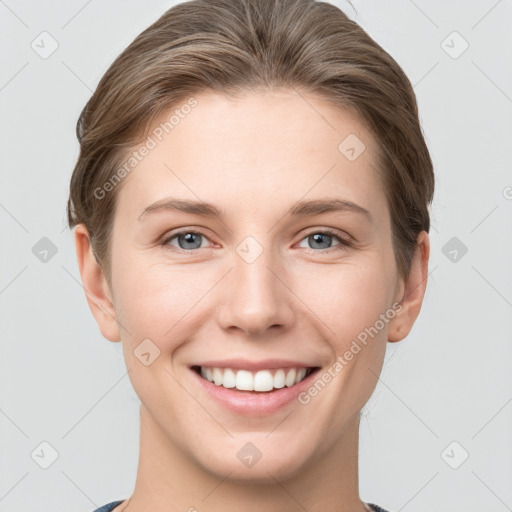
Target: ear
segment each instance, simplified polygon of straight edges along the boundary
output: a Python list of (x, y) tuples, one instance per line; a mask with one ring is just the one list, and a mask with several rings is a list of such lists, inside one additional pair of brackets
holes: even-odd
[(89, 306), (103, 336), (113, 342), (120, 341), (120, 333), (110, 289), (102, 269), (98, 263), (92, 249), (87, 228), (84, 224), (78, 224), (74, 231), (75, 246), (79, 268), (83, 286)]
[(421, 231), (418, 236), (416, 250), (411, 265), (410, 273), (406, 280), (401, 280), (400, 292), (396, 299), (403, 307), (389, 323), (388, 336), (388, 342), (395, 342), (400, 341), (408, 335), (420, 311), (427, 283), (430, 247), (429, 234), (425, 231)]

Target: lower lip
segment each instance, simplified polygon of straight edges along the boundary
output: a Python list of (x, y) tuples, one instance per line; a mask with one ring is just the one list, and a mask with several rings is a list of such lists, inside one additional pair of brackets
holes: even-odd
[(308, 387), (318, 372), (318, 367), (304, 379), (300, 382), (290, 387), (286, 387), (267, 392), (240, 391), (233, 388), (229, 389), (222, 386), (218, 386), (204, 378), (191, 368), (191, 371), (205, 391), (216, 401), (226, 408), (239, 414), (257, 416), (269, 415), (284, 407), (293, 401), (302, 392)]

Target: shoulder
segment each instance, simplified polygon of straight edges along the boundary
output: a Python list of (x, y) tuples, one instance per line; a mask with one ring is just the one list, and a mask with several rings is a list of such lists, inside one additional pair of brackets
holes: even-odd
[(115, 507), (122, 503), (125, 500), (117, 500), (104, 505), (100, 507), (93, 511), (94, 512), (108, 512), (112, 511)]
[(388, 512), (387, 510), (377, 505), (370, 503), (368, 503), (368, 506), (373, 510), (371, 511), (378, 512)]
[[(118, 500), (106, 504), (100, 507), (93, 511), (94, 512), (110, 512), (117, 506), (123, 502), (125, 500)], [(368, 506), (375, 512), (388, 512), (388, 511), (377, 505), (368, 502)]]

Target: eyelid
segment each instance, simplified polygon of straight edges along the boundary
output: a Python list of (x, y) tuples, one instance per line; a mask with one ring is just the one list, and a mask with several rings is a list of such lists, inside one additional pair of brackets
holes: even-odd
[(351, 243), (355, 241), (351, 236), (346, 233), (334, 228), (324, 227), (318, 227), (316, 228), (310, 228), (306, 229), (301, 232), (302, 237), (300, 241), (304, 238), (313, 234), (319, 233), (328, 234), (332, 236), (336, 237), (346, 244)]
[(162, 237), (160, 244), (164, 246), (169, 246), (179, 252), (192, 254), (202, 249), (204, 249), (207, 247), (197, 249), (189, 250), (185, 250), (178, 247), (172, 246), (169, 245), (170, 240), (180, 235), (191, 233), (203, 236), (205, 238), (213, 244), (214, 242), (211, 241), (209, 236), (201, 229), (195, 228), (187, 228), (183, 229), (178, 227), (179, 230), (175, 232), (169, 232)]
[(337, 239), (339, 243), (334, 246), (329, 248), (316, 250), (311, 248), (303, 248), (308, 252), (314, 254), (330, 254), (334, 252), (347, 250), (354, 247), (354, 239), (347, 234), (346, 237), (340, 234), (338, 230), (331, 228), (314, 228), (306, 230), (300, 234), (302, 235), (298, 243), (302, 242), (306, 238), (313, 234), (319, 233), (320, 234), (326, 234), (333, 237)]
[[(308, 228), (301, 231), (299, 236), (301, 237), (297, 243), (299, 243), (312, 234), (326, 234), (335, 238), (338, 239), (339, 243), (331, 248), (317, 250), (310, 248), (302, 248), (309, 252), (317, 254), (328, 253), (353, 247), (355, 240), (349, 235), (346, 232), (344, 237), (342, 232), (334, 228), (324, 227), (318, 227), (314, 228)], [(195, 254), (202, 249), (210, 248), (212, 247), (206, 247), (190, 250), (181, 249), (181, 248), (169, 245), (170, 240), (180, 235), (191, 233), (203, 236), (205, 238), (212, 243), (209, 236), (202, 230), (205, 228), (177, 228), (179, 231), (167, 233), (159, 244), (173, 248), (171, 249), (180, 253)]]

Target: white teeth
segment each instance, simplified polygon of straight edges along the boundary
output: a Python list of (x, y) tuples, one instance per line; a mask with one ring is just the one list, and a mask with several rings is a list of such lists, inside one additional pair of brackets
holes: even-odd
[(297, 373), (296, 381), (301, 382), (299, 381), (303, 380), (306, 375), (307, 369), (305, 368), (301, 368)]
[(230, 369), (226, 369), (224, 372), (222, 385), (226, 388), (234, 388), (236, 384), (236, 376), (234, 372)]
[(243, 370), (239, 370), (236, 375), (236, 379), (235, 386), (238, 390), (242, 390), (253, 391), (253, 377), (251, 372)]
[(222, 386), (226, 388), (234, 388), (244, 391), (256, 391), (261, 392), (270, 391), (275, 388), (280, 389), (284, 387), (290, 387), (302, 381), (311, 371), (306, 368), (294, 368), (271, 370), (261, 370), (254, 373), (246, 370), (237, 370), (228, 368), (206, 367), (200, 367), (200, 372), (201, 376), (218, 386)]
[(285, 385), (288, 387), (290, 387), (294, 385), (296, 381), (296, 371), (295, 369), (291, 369), (286, 376), (285, 381)]
[(219, 386), (220, 385), (222, 384), (223, 378), (223, 374), (219, 368), (214, 368), (213, 371), (213, 377), (215, 385)]
[(273, 378), (272, 374), (268, 371), (259, 371), (255, 374), (254, 379), (254, 389), (258, 391), (271, 391), (273, 388)]
[(283, 369), (278, 369), (274, 376), (274, 387), (279, 389), (284, 387), (285, 385), (285, 373)]

